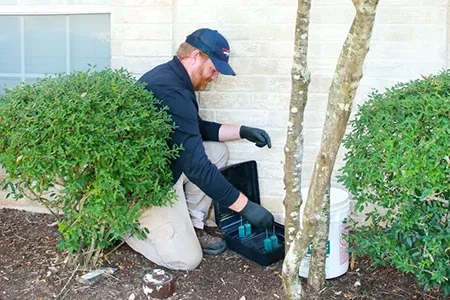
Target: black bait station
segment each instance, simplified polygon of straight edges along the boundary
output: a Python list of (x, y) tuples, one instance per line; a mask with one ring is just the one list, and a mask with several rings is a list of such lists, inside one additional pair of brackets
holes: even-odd
[[(214, 202), (214, 209), (216, 222), (218, 226), (223, 232), (228, 248), (263, 266), (267, 266), (284, 258), (285, 247), (284, 246), (284, 225), (275, 222), (273, 228), (268, 230), (253, 227), (237, 213)], [(256, 161), (247, 161), (228, 166), (221, 169), (221, 172), (232, 185), (248, 197), (248, 200), (260, 204), (260, 199), (258, 177), (257, 166)]]

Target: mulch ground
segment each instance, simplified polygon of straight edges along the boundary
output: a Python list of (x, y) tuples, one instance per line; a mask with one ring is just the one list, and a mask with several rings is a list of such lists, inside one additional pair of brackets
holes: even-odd
[[(103, 260), (104, 266), (117, 268), (114, 274), (101, 277), (90, 285), (79, 283), (77, 278), (86, 272), (75, 272), (64, 267), (65, 254), (55, 249), (59, 236), (53, 215), (32, 213), (18, 210), (0, 209), (0, 299), (121, 299), (130, 300), (147, 299), (142, 290), (142, 276), (144, 272), (158, 267), (130, 249), (127, 245), (123, 245)], [(227, 250), (224, 254), (217, 256), (206, 256), (198, 269), (191, 271), (172, 271), (176, 278), (176, 294), (170, 300), (190, 299), (195, 300), (245, 300), (285, 299), (281, 283), (281, 262), (264, 268), (231, 251)], [(381, 299), (385, 300), (396, 299), (447, 299), (436, 291), (425, 292), (415, 284), (415, 277), (398, 272), (392, 268), (371, 268), (367, 260), (361, 259), (356, 261), (354, 269), (339, 278), (327, 281), (327, 285), (318, 299)]]

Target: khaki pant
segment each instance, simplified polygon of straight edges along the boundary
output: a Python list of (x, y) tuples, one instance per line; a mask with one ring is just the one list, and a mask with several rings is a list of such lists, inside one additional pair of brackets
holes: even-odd
[[(126, 237), (125, 240), (130, 247), (143, 255), (152, 262), (170, 269), (181, 270), (191, 270), (196, 268), (200, 263), (202, 259), (202, 251), (194, 229), (194, 227), (202, 229), (204, 225), (204, 221), (211, 205), (211, 199), (207, 196), (183, 174), (182, 174), (174, 186), (178, 199), (172, 206), (162, 207), (153, 207), (143, 213), (139, 221), (142, 226), (148, 228), (149, 232), (145, 240), (140, 240), (135, 237)], [(228, 149), (224, 143), (216, 142), (204, 142), (206, 153), (211, 162), (219, 168), (225, 167), (228, 159)]]

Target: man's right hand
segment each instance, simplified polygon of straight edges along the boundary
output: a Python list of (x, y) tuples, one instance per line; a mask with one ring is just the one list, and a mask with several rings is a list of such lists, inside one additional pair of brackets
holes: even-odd
[(274, 216), (266, 209), (260, 205), (250, 201), (248, 201), (246, 205), (239, 213), (242, 217), (246, 219), (250, 224), (256, 227), (266, 229), (272, 229), (274, 221)]

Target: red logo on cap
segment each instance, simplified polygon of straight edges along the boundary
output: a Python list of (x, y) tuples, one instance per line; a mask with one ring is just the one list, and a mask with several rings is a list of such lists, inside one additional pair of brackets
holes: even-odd
[(230, 54), (230, 53), (229, 49), (223, 48), (222, 47), (222, 52), (224, 55), (228, 57)]

